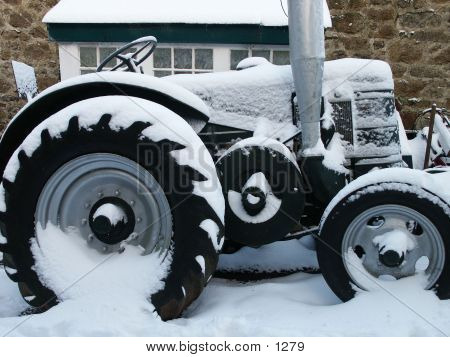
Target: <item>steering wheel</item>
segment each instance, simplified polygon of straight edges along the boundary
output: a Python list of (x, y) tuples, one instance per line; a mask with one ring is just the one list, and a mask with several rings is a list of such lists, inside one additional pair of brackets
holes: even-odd
[[(125, 71), (134, 72), (138, 72), (139, 65), (145, 61), (153, 53), (157, 46), (157, 39), (152, 36), (146, 36), (133, 41), (120, 48), (107, 57), (98, 67), (96, 71), (101, 72), (104, 68), (112, 59), (117, 58), (120, 62), (116, 65), (108, 71), (115, 71), (121, 69)], [(133, 53), (126, 51), (133, 47), (137, 46), (142, 45), (140, 49)], [(138, 55), (147, 49), (147, 51), (142, 57), (138, 59)]]

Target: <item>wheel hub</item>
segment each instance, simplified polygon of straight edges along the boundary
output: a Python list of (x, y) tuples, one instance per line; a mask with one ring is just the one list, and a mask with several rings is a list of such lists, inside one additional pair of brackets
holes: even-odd
[(96, 202), (90, 211), (89, 218), (90, 227), (95, 237), (104, 243), (109, 245), (113, 245), (125, 241), (133, 232), (135, 228), (135, 216), (132, 207), (125, 201), (116, 197), (106, 197)]
[(49, 222), (66, 232), (76, 230), (88, 243), (90, 247), (104, 253), (121, 251), (125, 243), (141, 246), (145, 255), (155, 250), (168, 250), (172, 233), (172, 217), (169, 204), (161, 187), (153, 176), (146, 170), (129, 159), (113, 154), (90, 154), (73, 159), (59, 169), (49, 178), (40, 195), (35, 214), (36, 220), (44, 229)]
[[(445, 258), (445, 251), (442, 238), (439, 232), (429, 219), (420, 213), (407, 207), (398, 205), (384, 205), (372, 207), (361, 213), (349, 224), (342, 241), (342, 254), (345, 268), (352, 279), (360, 288), (364, 288), (364, 281), (360, 281), (361, 271), (355, 273), (354, 269), (358, 269), (347, 256), (350, 249), (361, 259), (362, 266), (366, 272), (376, 278), (383, 276), (388, 276), (398, 279), (414, 275), (421, 271), (428, 275), (428, 282), (427, 289), (431, 288), (436, 282), (444, 268)], [(421, 261), (428, 261), (426, 265), (422, 267)]]
[(389, 250), (384, 252), (380, 252), (379, 257), (380, 262), (387, 267), (393, 268), (395, 267), (399, 267), (402, 263), (404, 260), (404, 253), (400, 256), (397, 251), (391, 250)]

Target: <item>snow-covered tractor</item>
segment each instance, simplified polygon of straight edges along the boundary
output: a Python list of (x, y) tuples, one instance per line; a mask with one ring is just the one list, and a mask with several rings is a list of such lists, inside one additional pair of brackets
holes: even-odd
[[(399, 279), (422, 273), (427, 277), (425, 289), (434, 289), (440, 298), (450, 298), (450, 197), (441, 190), (448, 185), (450, 174), (446, 169), (414, 170), (404, 128), (395, 106), (392, 74), (388, 65), (382, 61), (347, 59), (324, 62), (323, 10), (320, 2), (313, 0), (289, 0), (291, 66), (276, 66), (259, 59), (247, 59), (240, 64), (237, 71), (196, 75), (176, 75), (162, 79), (140, 74), (140, 63), (151, 55), (157, 43), (153, 36), (137, 40), (114, 53), (93, 73), (68, 80), (49, 88), (30, 101), (11, 121), (0, 143), (0, 167), (3, 174), (0, 189), (0, 249), (8, 276), (15, 281), (27, 302), (34, 307), (47, 308), (58, 302), (60, 291), (55, 291), (56, 278), (45, 274), (56, 267), (40, 260), (56, 248), (41, 240), (50, 226), (69, 233), (96, 254), (117, 255), (132, 247), (140, 247), (143, 256), (158, 254), (165, 267), (155, 273), (163, 283), (149, 298), (161, 318), (165, 320), (178, 317), (199, 295), (214, 274), (221, 251), (232, 252), (243, 246), (257, 247), (277, 241), (314, 235), (321, 271), (332, 290), (344, 301), (350, 300), (358, 289), (371, 289), (366, 283), (386, 279)], [(118, 63), (112, 70), (103, 71), (105, 64), (114, 58)], [(139, 48), (137, 52), (127, 53), (130, 48)], [(56, 252), (66, 255), (70, 261), (70, 252)]]

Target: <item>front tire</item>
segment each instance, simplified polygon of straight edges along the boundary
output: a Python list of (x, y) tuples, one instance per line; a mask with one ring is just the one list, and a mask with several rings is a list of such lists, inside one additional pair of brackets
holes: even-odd
[(448, 262), (450, 255), (450, 243), (448, 234), (450, 230), (449, 205), (438, 197), (422, 189), (401, 183), (380, 183), (358, 189), (340, 200), (322, 222), (320, 234), (317, 243), (317, 251), (320, 268), (326, 281), (335, 294), (344, 302), (352, 299), (357, 289), (370, 290), (370, 283), (379, 278), (400, 279), (424, 271), (428, 278), (427, 289), (434, 289), (441, 299), (450, 299), (450, 268)]
[[(0, 218), (0, 229), (7, 242), (2, 248), (5, 253), (4, 261), (7, 273), (17, 283), (24, 298), (31, 306), (48, 308), (55, 304), (58, 298), (43, 276), (34, 270), (36, 256), (31, 248), (34, 239), (40, 240), (36, 233), (37, 223), (44, 225), (48, 222), (58, 225), (64, 231), (74, 226), (92, 248), (104, 253), (119, 253), (128, 243), (141, 246), (146, 254), (157, 253), (170, 257), (171, 263), (164, 279), (164, 288), (151, 295), (151, 302), (163, 320), (176, 318), (198, 297), (216, 269), (219, 251), (223, 242), (223, 199), (212, 159), (195, 133), (181, 118), (158, 104), (136, 98), (120, 97), (100, 97), (74, 104), (51, 117), (33, 131), (9, 162), (3, 177), (4, 203)], [(114, 206), (124, 215), (112, 231), (110, 222), (95, 221), (97, 210)], [(158, 226), (156, 230), (145, 228), (140, 235), (135, 234), (140, 220), (148, 227)], [(198, 185), (208, 183), (211, 191), (203, 195)], [(136, 207), (141, 207), (140, 217)]]

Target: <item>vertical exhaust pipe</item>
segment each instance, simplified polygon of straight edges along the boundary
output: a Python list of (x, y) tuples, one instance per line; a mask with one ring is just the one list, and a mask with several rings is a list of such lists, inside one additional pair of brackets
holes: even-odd
[(290, 55), (294, 81), (299, 108), (302, 133), (302, 150), (314, 148), (320, 139), (320, 119), (323, 73), (325, 56), (323, 6), (323, 0), (288, 0), (289, 14)]

